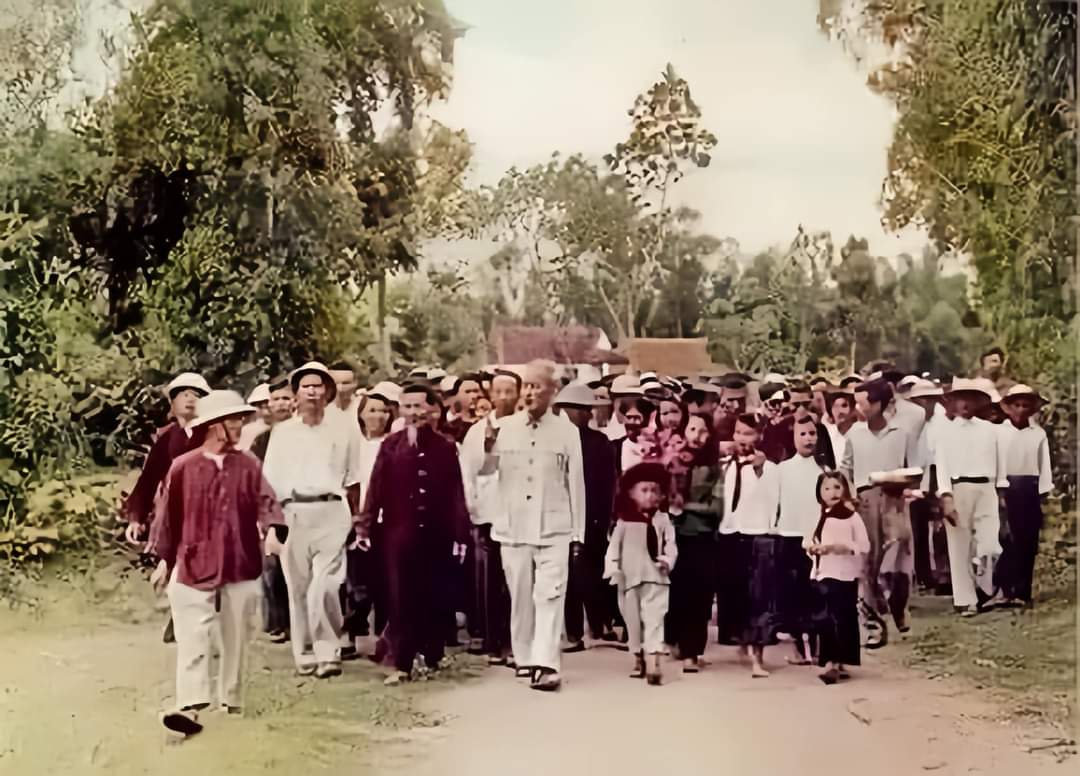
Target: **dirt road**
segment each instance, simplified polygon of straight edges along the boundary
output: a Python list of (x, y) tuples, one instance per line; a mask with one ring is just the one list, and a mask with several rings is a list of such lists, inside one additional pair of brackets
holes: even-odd
[(1025, 751), (1042, 740), (1034, 732), (989, 721), (994, 711), (947, 685), (894, 672), (872, 657), (849, 684), (827, 687), (819, 683), (811, 668), (776, 665), (787, 651), (783, 646), (766, 651), (775, 668), (771, 678), (754, 680), (732, 650), (713, 647), (712, 665), (702, 674), (684, 676), (673, 662), (660, 689), (628, 678), (629, 658), (605, 647), (567, 658), (563, 691), (555, 696), (533, 692), (505, 670), (486, 676), (485, 680), (431, 698), (429, 707), (454, 716), (424, 754), (399, 771), (400, 760), (382, 772), (416, 776), (442, 776), (459, 773), (473, 776), (615, 774), (626, 776), (721, 773), (748, 776), (779, 774), (846, 776), (909, 776), (922, 773), (1014, 776), (1074, 772), (1075, 762), (1063, 764)]
[(174, 651), (159, 641), (164, 614), (154, 611), (143, 586), (109, 591), (107, 610), (68, 591), (47, 605), (44, 619), (0, 611), (0, 775), (44, 775), (177, 776), (204, 773), (295, 775), (299, 773), (503, 776), (611, 774), (622, 776), (713, 773), (888, 776), (926, 773), (1036, 776), (1071, 772), (1076, 760), (1060, 765), (1043, 754), (1026, 754), (1025, 747), (1040, 744), (1037, 732), (992, 722), (995, 711), (948, 684), (916, 678), (873, 659), (847, 685), (825, 688), (808, 668), (779, 666), (786, 649), (768, 650), (766, 658), (777, 668), (770, 679), (753, 681), (731, 651), (717, 648), (708, 671), (685, 677), (669, 664), (664, 687), (653, 688), (627, 678), (628, 656), (606, 647), (567, 657), (564, 691), (550, 696), (530, 691), (505, 669), (488, 669), (466, 682), (469, 666), (448, 679), (387, 691), (374, 667), (350, 662), (343, 677), (325, 683), (293, 676), (287, 647), (258, 643), (248, 669), (247, 717), (238, 720), (209, 714), (206, 733), (180, 746), (167, 744), (156, 715), (171, 704)]

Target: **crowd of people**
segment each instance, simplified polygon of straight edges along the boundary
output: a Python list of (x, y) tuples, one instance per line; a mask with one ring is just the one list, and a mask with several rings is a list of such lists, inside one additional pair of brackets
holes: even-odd
[[(910, 629), (909, 600), (913, 590), (951, 596), (959, 617), (973, 617), (994, 607), (1030, 605), (1043, 499), (1052, 485), (1047, 435), (1037, 422), (1042, 400), (1035, 388), (1006, 381), (996, 349), (983, 357), (990, 376), (935, 381), (880, 363), (845, 377), (620, 374), (582, 383), (550, 361), (453, 377), (438, 369), (415, 369), (403, 379), (360, 389), (352, 366), (311, 362), (243, 397), (187, 372), (166, 386), (172, 420), (157, 437), (124, 507), (128, 538), (157, 560), (150, 581), (168, 596), (172, 616), (165, 639), (177, 642), (176, 709), (163, 717), (166, 728), (183, 737), (200, 731), (199, 712), (216, 704), (228, 714), (242, 713), (243, 663), (258, 611), (269, 639), (290, 645), (297, 673), (325, 679), (342, 673), (342, 661), (363, 657), (385, 666), (388, 686), (447, 667), (446, 648), (464, 646), (544, 692), (560, 688), (563, 656), (601, 645), (627, 651), (630, 675), (659, 686), (665, 662), (677, 660), (688, 675), (702, 671), (712, 621), (718, 643), (737, 647), (755, 679), (768, 677), (766, 649), (783, 643), (787, 663), (818, 666), (826, 686), (848, 679), (863, 649), (878, 649)], [(216, 691), (211, 688), (211, 655), (220, 653)]]

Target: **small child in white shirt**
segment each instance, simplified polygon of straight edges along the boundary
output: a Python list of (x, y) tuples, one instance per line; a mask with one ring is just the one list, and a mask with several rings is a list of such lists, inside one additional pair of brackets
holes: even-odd
[(805, 538), (804, 545), (814, 561), (812, 577), (818, 604), (814, 618), (819, 642), (819, 665), (825, 669), (818, 677), (829, 686), (849, 677), (845, 667), (860, 664), (860, 637), (858, 607), (858, 582), (863, 570), (866, 555), (870, 550), (870, 542), (863, 519), (854, 510), (850, 488), (845, 477), (837, 472), (825, 472), (818, 478), (817, 499), (821, 507), (821, 516), (813, 532)]
[[(666, 469), (659, 463), (640, 463), (628, 469), (621, 478), (615, 506), (615, 523), (605, 558), (605, 578), (618, 587), (620, 611), (626, 624), (630, 651), (636, 656), (632, 678), (646, 677), (650, 685), (660, 685), (663, 647), (664, 621), (668, 608), (671, 571), (678, 556), (674, 528), (667, 513), (658, 510), (670, 480)], [(646, 667), (646, 653), (650, 659)]]

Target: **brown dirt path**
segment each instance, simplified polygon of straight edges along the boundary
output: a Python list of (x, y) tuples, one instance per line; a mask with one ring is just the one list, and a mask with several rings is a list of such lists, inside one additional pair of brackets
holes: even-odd
[[(755, 681), (737, 660), (734, 650), (712, 647), (712, 665), (702, 674), (685, 676), (670, 662), (663, 687), (656, 688), (628, 678), (629, 658), (606, 647), (567, 657), (563, 690), (555, 696), (531, 691), (507, 671), (491, 674), (482, 681), (431, 698), (430, 707), (452, 716), (425, 754), (403, 769), (399, 760), (383, 772), (414, 776), (442, 776), (459, 773), (473, 776), (615, 774), (622, 776), (722, 773), (754, 776), (779, 773), (839, 776), (910, 776), (921, 773), (1007, 776), (1075, 773), (1076, 761), (1061, 764), (1025, 749), (1043, 741), (1031, 730), (991, 722), (994, 710), (942, 683), (918, 679), (869, 658), (855, 680), (829, 688), (817, 681), (813, 668), (776, 666), (771, 678)], [(767, 651), (766, 658), (775, 666), (788, 651), (784, 645)]]
[[(374, 667), (351, 662), (342, 678), (324, 682), (293, 677), (287, 648), (258, 643), (249, 668), (248, 716), (239, 720), (210, 715), (206, 733), (180, 747), (167, 744), (156, 715), (170, 704), (174, 654), (159, 640), (164, 614), (155, 611), (143, 584), (106, 590), (107, 608), (100, 607), (101, 591), (61, 591), (46, 605), (43, 619), (0, 609), (0, 775), (186, 776), (202, 773), (309, 775), (314, 773), (495, 776), (704, 773), (905, 776), (922, 773), (1003, 776), (1075, 773), (1076, 760), (1060, 764), (1044, 754), (1027, 754), (1025, 748), (1041, 743), (1035, 730), (993, 722), (996, 710), (951, 683), (925, 680), (871, 657), (853, 682), (826, 689), (810, 669), (779, 666), (768, 680), (753, 680), (731, 651), (713, 647), (711, 668), (696, 676), (684, 676), (668, 663), (665, 687), (653, 688), (627, 678), (628, 656), (605, 647), (567, 658), (564, 691), (550, 696), (530, 691), (504, 669), (489, 669), (471, 682), (446, 680), (387, 691)], [(788, 650), (769, 649), (766, 660), (776, 666)]]

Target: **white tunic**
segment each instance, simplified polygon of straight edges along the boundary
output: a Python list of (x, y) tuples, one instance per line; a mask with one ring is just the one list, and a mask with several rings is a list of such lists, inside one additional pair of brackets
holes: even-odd
[(1044, 429), (1033, 423), (1022, 429), (1018, 428), (1009, 420), (996, 427), (999, 435), (999, 444), (1003, 447), (1006, 476), (1037, 476), (1039, 480), (1039, 492), (1042, 496), (1052, 491), (1053, 483), (1048, 439)]
[(823, 470), (812, 455), (805, 457), (798, 454), (777, 465), (777, 473), (779, 496), (779, 515), (775, 531), (782, 536), (802, 538), (813, 532), (820, 515), (820, 506), (817, 501), (817, 482)]
[(583, 539), (585, 523), (585, 493), (580, 432), (565, 416), (545, 413), (534, 427), (527, 412), (521, 412), (504, 419), (494, 446), (485, 463), (483, 473), (497, 469), (499, 486), (498, 512), (492, 521), (492, 538), (502, 543), (544, 546)]
[(307, 426), (299, 415), (275, 426), (269, 442), (263, 469), (264, 475), (280, 501), (295, 495), (306, 496), (336, 495), (344, 499), (346, 488), (361, 483), (360, 448), (360, 430), (341, 422), (339, 417), (326, 415), (318, 426)]
[(733, 508), (737, 467), (734, 462), (724, 468), (724, 514), (719, 529), (721, 534), (761, 535), (772, 532), (776, 519), (778, 504), (777, 466), (769, 461), (765, 461), (760, 478), (751, 463), (746, 463), (741, 468), (740, 474), (742, 479), (738, 504)]
[(957, 418), (953, 419), (939, 434), (937, 440), (936, 462), (939, 494), (943, 495), (952, 493), (952, 480), (959, 478), (985, 478), (1000, 488), (1007, 486), (1004, 446), (998, 443), (998, 431), (994, 424), (978, 418), (967, 419)]

